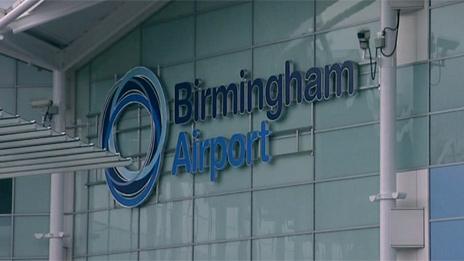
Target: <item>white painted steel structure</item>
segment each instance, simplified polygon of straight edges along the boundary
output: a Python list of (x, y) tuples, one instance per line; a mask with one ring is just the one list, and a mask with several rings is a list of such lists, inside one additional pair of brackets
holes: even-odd
[[(77, 138), (72, 138), (68, 136), (63, 132), (58, 132), (49, 127), (44, 127), (34, 121), (27, 121), (23, 120), (17, 115), (13, 115), (0, 110), (0, 178), (9, 178), (13, 177), (54, 173), (59, 171), (67, 172), (81, 170), (111, 167), (112, 166), (125, 166), (130, 164), (130, 159), (123, 158), (119, 155), (97, 148), (92, 144), (86, 144), (82, 142)], [(55, 126), (64, 130), (63, 126)]]
[[(64, 260), (65, 254), (63, 246), (63, 237), (58, 234), (63, 235), (64, 231), (64, 178), (63, 173), (56, 172), (51, 175), (50, 209), (50, 232), (51, 236), (49, 246), (49, 260), (57, 261)], [(58, 107), (58, 114), (55, 115), (54, 126), (58, 131), (64, 131), (66, 123), (65, 116), (66, 107), (65, 88), (66, 77), (63, 71), (54, 70), (53, 73), (53, 104)]]
[[(396, 161), (395, 163), (396, 152), (395, 148), (396, 142), (396, 52), (390, 57), (381, 56), (380, 60), (380, 261), (396, 260), (395, 250), (390, 245), (391, 240), (390, 229), (391, 224), (390, 211), (396, 206), (396, 201), (391, 195), (396, 191)], [(381, 29), (386, 27), (395, 28), (397, 19), (396, 12), (390, 7), (390, 0), (383, 0), (381, 3)], [(385, 53), (389, 54), (393, 51), (396, 39), (394, 31), (386, 30), (386, 49)]]

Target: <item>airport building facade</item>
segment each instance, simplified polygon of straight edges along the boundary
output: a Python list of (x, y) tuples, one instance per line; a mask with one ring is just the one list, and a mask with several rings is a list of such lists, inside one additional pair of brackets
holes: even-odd
[[(68, 73), (67, 110), (67, 129), (85, 141), (101, 144), (103, 114), (110, 90), (132, 68), (142, 66), (151, 70), (158, 77), (167, 97), (168, 129), (159, 179), (148, 199), (134, 208), (123, 207), (115, 201), (107, 185), (104, 171), (83, 171), (65, 176), (65, 245), (67, 260), (379, 260), (379, 203), (370, 201), (369, 196), (379, 193), (379, 76), (371, 79), (369, 60), (364, 59), (356, 35), (361, 29), (369, 29), (373, 35), (380, 30), (380, 1), (366, 0), (330, 1), (176, 1), (170, 2), (108, 48), (79, 68)], [(410, 260), (456, 260), (464, 258), (464, 206), (464, 88), (460, 79), (464, 57), (464, 34), (460, 33), (464, 23), (464, 1), (431, 1), (421, 10), (402, 13), (398, 43), (396, 156), (398, 173), (397, 189), (408, 194), (406, 199), (397, 201), (397, 208), (421, 210), (423, 214), (422, 246), (398, 247), (398, 257)], [(48, 240), (33, 237), (49, 230), (50, 192), (50, 176), (37, 176), (0, 180), (0, 260), (48, 260)], [(264, 122), (271, 132), (266, 148), (255, 146), (249, 161), (219, 165), (213, 178), (212, 165), (202, 172), (183, 162), (176, 164), (180, 136), (199, 130), (204, 140), (262, 131)], [(6, 111), (19, 114), (26, 119), (41, 121), (41, 112), (31, 108), (30, 101), (51, 98), (52, 73), (3, 55), (0, 59), (0, 105)], [(181, 112), (176, 110), (177, 85), (188, 82), (191, 93), (236, 83), (237, 89), (255, 79), (263, 79), (263, 108), (259, 108), (259, 87), (251, 111), (244, 103), (234, 108), (233, 96), (218, 102), (216, 118), (211, 116), (212, 108), (205, 108), (205, 118), (193, 113), (185, 124), (176, 121)], [(319, 97), (306, 99), (303, 83), (300, 103), (297, 90), (287, 105), (284, 94), (278, 103), (280, 75), (284, 92), (289, 72), (301, 71), (302, 82), (308, 83), (310, 69), (355, 63), (357, 69), (354, 90), (350, 92), (349, 70), (340, 71), (344, 90), (330, 98)], [(131, 105), (126, 107), (115, 126), (118, 149), (123, 156), (133, 158), (132, 171), (143, 168), (149, 155), (153, 129), (146, 107)], [(228, 101), (227, 115), (222, 115), (224, 101)], [(266, 82), (275, 82), (266, 93)]]

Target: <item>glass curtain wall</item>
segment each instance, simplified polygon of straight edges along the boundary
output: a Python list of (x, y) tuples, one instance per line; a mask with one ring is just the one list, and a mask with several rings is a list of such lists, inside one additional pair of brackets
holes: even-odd
[[(78, 173), (75, 178), (75, 211), (67, 214), (74, 216), (73, 258), (77, 260), (283, 260), (291, 259), (320, 260), (377, 260), (379, 255), (378, 204), (369, 202), (368, 196), (379, 192), (379, 101), (377, 79), (371, 81), (368, 66), (363, 60), (356, 36), (358, 30), (368, 28), (373, 32), (379, 31), (380, 2), (372, 0), (330, 1), (176, 1), (172, 2), (79, 70), (76, 75), (76, 120), (79, 136), (93, 142), (97, 141), (99, 115), (108, 91), (114, 82), (133, 66), (142, 65), (151, 68), (162, 80), (172, 104), (175, 83), (200, 78), (207, 88), (240, 81), (239, 69), (247, 69), (253, 78), (265, 78), (272, 74), (284, 73), (284, 64), (288, 59), (300, 70), (347, 60), (361, 62), (360, 90), (357, 95), (309, 105), (302, 104), (288, 107), (282, 119), (270, 124), (273, 134), (271, 141), (272, 163), (237, 169), (230, 168), (220, 172), (217, 183), (211, 183), (207, 174), (193, 176), (187, 173), (171, 176), (170, 171), (178, 132), (191, 130), (192, 126), (171, 125), (164, 165), (164, 172), (148, 203), (139, 208), (125, 209), (116, 205), (108, 193), (102, 172)], [(424, 168), (429, 165), (429, 108), (428, 61), (399, 66), (398, 71), (398, 128), (397, 132), (398, 162), (400, 170)], [(132, 168), (137, 169), (144, 159), (150, 126), (144, 109), (134, 107), (127, 111), (117, 128), (123, 155), (136, 159)], [(266, 113), (257, 111), (249, 115), (229, 117), (194, 124), (206, 138), (256, 130)]]
[(430, 163), (432, 167), (430, 171), (430, 212), (431, 260), (455, 260), (462, 259), (464, 252), (461, 246), (464, 239), (464, 214), (461, 202), (464, 197), (463, 189), (464, 183), (464, 134), (463, 130), (464, 124), (464, 103), (462, 98), (464, 94), (461, 77), (462, 73), (461, 64), (464, 60), (464, 37), (460, 29), (464, 22), (464, 18), (458, 14), (464, 10), (464, 1), (440, 1), (432, 0), (430, 10), (430, 90), (430, 130), (431, 136)]
[[(23, 259), (48, 260), (48, 240), (36, 240), (33, 233), (47, 233), (49, 229), (50, 175), (40, 175), (42, 176), (24, 177), (12, 179), (0, 179), (0, 260), (19, 260)], [(51, 72), (5, 56), (0, 55), (0, 108), (7, 112), (20, 115), (23, 119), (41, 121), (43, 111), (32, 108), (31, 101), (36, 100), (52, 99), (52, 76)]]

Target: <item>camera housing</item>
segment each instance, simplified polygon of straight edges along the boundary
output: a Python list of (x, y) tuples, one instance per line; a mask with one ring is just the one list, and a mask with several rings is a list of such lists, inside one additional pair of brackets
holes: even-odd
[(367, 50), (365, 49), (369, 48), (370, 31), (366, 29), (365, 29), (358, 31), (357, 36), (359, 41), (360, 47), (363, 50)]

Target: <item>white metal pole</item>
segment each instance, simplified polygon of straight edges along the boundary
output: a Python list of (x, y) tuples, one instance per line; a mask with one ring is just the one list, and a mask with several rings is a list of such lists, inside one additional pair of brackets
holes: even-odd
[[(396, 260), (395, 251), (391, 246), (390, 226), (391, 226), (390, 210), (395, 207), (395, 201), (392, 197), (392, 193), (396, 190), (396, 164), (395, 160), (396, 126), (396, 53), (389, 57), (382, 56), (380, 60), (380, 260), (385, 261)], [(381, 0), (381, 29), (388, 27), (394, 28), (396, 25), (396, 14), (389, 4), (391, 0)], [(386, 30), (386, 44), (384, 53), (390, 54), (393, 50), (396, 38), (395, 33), (390, 30)]]
[[(60, 233), (64, 232), (64, 175), (61, 173), (55, 173), (51, 175), (50, 211), (50, 231), (51, 237), (49, 243), (49, 261), (61, 261), (65, 258), (64, 254), (63, 239), (60, 235)], [(58, 107), (58, 114), (54, 114), (54, 128), (58, 131), (65, 131), (65, 74), (63, 71), (55, 70), (53, 72), (53, 104)]]

